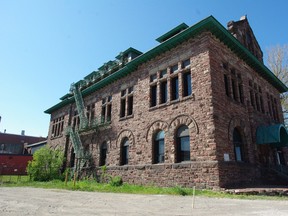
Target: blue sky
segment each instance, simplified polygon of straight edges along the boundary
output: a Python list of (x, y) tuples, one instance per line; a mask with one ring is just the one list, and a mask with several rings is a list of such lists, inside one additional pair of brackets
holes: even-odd
[(59, 98), (68, 92), (71, 83), (79, 80), (108, 61), (113, 59), (121, 52), (132, 46), (144, 53), (159, 44), (154, 40), (184, 21), (189, 27), (212, 14), (225, 28), (228, 21), (233, 20), (237, 21), (241, 16), (246, 15), (266, 58), (266, 49), (272, 46), (288, 44), (288, 0), (243, 0), (239, 1), (223, 0), (97, 0), (51, 0), (47, 1), (31, 0), (0, 0), (0, 115), (3, 119), (0, 123), (0, 132), (20, 134), (21, 130), (25, 130), (27, 135), (42, 136), (47, 136), (50, 117), (44, 111), (59, 102)]

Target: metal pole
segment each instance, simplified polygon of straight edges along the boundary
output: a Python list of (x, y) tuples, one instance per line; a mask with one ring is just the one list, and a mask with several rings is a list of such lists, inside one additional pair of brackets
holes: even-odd
[(193, 186), (193, 191), (192, 204), (192, 209), (194, 209), (195, 197), (195, 186)]

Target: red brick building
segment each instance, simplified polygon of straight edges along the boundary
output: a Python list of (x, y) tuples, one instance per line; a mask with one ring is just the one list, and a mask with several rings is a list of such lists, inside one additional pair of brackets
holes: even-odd
[(26, 175), (26, 169), (28, 162), (33, 159), (31, 153), (27, 148), (28, 145), (38, 142), (45, 141), (47, 138), (31, 136), (27, 136), (23, 130), (21, 134), (22, 135), (5, 133), (0, 133), (0, 175)]
[[(158, 38), (159, 45), (144, 53), (131, 48), (117, 56), (115, 61), (110, 61), (75, 84), (79, 94), (74, 90), (62, 97), (60, 102), (44, 112), (51, 114), (48, 145), (62, 148), (65, 152), (68, 166), (74, 166), (75, 158), (90, 154), (95, 168), (106, 164), (110, 174), (123, 176), (123, 181), (138, 184), (151, 184), (165, 186), (196, 186), (200, 188), (217, 188), (243, 184), (258, 183), (264, 179), (265, 172), (275, 166), (283, 169), (287, 168), (288, 156), (287, 151), (288, 135), (284, 126), (279, 95), (288, 89), (263, 63), (261, 50), (246, 17), (242, 17), (240, 21), (228, 23), (227, 31), (215, 18), (211, 16), (190, 27), (183, 23)], [(96, 119), (101, 126), (93, 129), (92, 125)], [(74, 132), (79, 134), (80, 139), (73, 135)], [(77, 108), (83, 106), (85, 111)], [(81, 146), (74, 145), (80, 141)]]

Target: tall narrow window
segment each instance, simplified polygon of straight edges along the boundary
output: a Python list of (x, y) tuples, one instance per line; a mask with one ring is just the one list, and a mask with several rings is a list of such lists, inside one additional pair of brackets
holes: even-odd
[(106, 164), (107, 152), (107, 143), (105, 142), (104, 141), (100, 147), (100, 159), (99, 164), (100, 166), (104, 166)]
[(154, 140), (154, 144), (153, 151), (154, 149), (153, 156), (154, 154), (153, 163), (163, 163), (164, 161), (164, 138), (165, 134), (164, 131), (160, 131), (155, 135)]
[(234, 146), (235, 160), (238, 161), (243, 161), (243, 145), (241, 135), (237, 128), (235, 128), (233, 132), (233, 142)]
[(93, 125), (95, 116), (95, 105), (94, 103), (92, 104), (87, 106), (87, 117), (89, 125)]
[(150, 101), (150, 106), (153, 107), (157, 105), (157, 85), (152, 85), (154, 86), (150, 86), (150, 97), (151, 103)]
[(190, 59), (186, 59), (188, 60), (184, 60), (182, 63), (182, 68), (184, 69), (190, 66)]
[(105, 122), (106, 108), (106, 99), (103, 99), (102, 101), (101, 116), (101, 123), (104, 123)]
[(251, 105), (255, 108), (255, 104), (254, 97), (253, 90), (251, 90), (249, 91), (250, 97), (250, 101)]
[(229, 89), (229, 84), (228, 77), (225, 73), (224, 75), (224, 77), (225, 91), (227, 96), (229, 97), (230, 96)]
[(165, 80), (166, 81), (162, 81), (160, 84), (160, 101), (161, 105), (162, 103), (166, 103), (168, 99), (168, 92), (167, 85), (167, 81)]
[(111, 121), (112, 110), (112, 106), (113, 105), (109, 104), (107, 106), (107, 119), (106, 117), (108, 123), (109, 122)]
[(127, 137), (125, 138), (124, 138), (121, 144), (120, 155), (121, 153), (120, 161), (120, 165), (127, 165), (129, 161), (129, 141)]
[(61, 136), (64, 128), (64, 116), (57, 118), (53, 120), (52, 127), (52, 131), (51, 136), (52, 138), (55, 137)]
[(187, 96), (191, 95), (192, 93), (191, 76), (191, 72), (187, 72), (183, 74), (183, 95), (184, 97)]
[(238, 73), (237, 78), (238, 84), (237, 82), (238, 86), (238, 91), (239, 95), (240, 103), (244, 104), (244, 99), (243, 86), (242, 79), (240, 73), (239, 75)]
[(126, 107), (126, 98), (122, 98), (120, 104), (121, 102), (120, 109), (120, 117), (125, 117)]
[(176, 64), (172, 66), (171, 69), (171, 73), (176, 73), (174, 72), (178, 71), (178, 64)]
[(112, 96), (109, 96), (102, 99), (101, 118), (101, 123), (107, 122), (111, 122), (112, 110)]
[(133, 90), (134, 92), (133, 86), (121, 91), (120, 108), (120, 118), (127, 117), (127, 116), (131, 116), (133, 113)]
[(177, 148), (176, 155), (176, 162), (189, 161), (190, 159), (190, 143), (189, 128), (185, 125), (183, 125), (178, 128), (176, 136), (176, 150)]
[(178, 76), (171, 78), (170, 84), (171, 86), (171, 100), (177, 100), (179, 97), (179, 83)]
[(128, 101), (127, 114), (128, 116), (133, 114), (133, 95), (129, 95), (128, 97)]
[(237, 92), (236, 83), (234, 79), (231, 79), (232, 91), (232, 95), (234, 100), (237, 100)]

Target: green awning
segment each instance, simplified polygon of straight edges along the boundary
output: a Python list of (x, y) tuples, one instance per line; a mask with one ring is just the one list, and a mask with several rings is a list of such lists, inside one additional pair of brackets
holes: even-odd
[(256, 140), (257, 144), (269, 144), (273, 146), (274, 147), (283, 147), (288, 146), (288, 133), (284, 125), (282, 124), (277, 124), (275, 125), (264, 126), (260, 126), (257, 128), (256, 135)]

